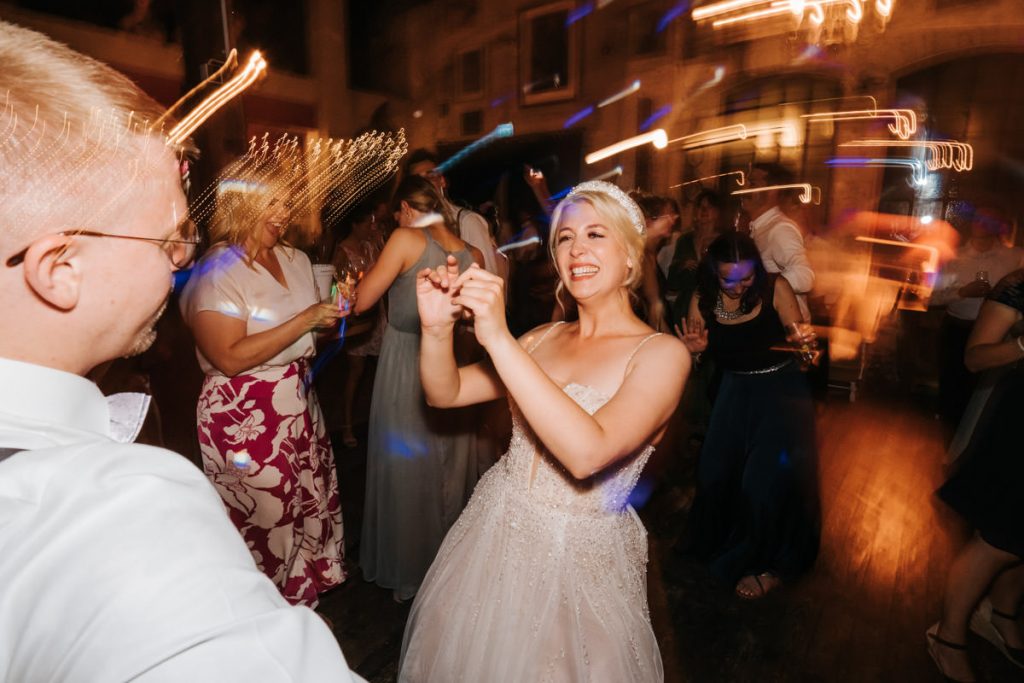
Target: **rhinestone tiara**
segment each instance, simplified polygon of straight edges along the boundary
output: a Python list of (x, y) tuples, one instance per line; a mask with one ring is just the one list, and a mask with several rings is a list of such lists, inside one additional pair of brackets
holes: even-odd
[(639, 234), (643, 235), (645, 231), (645, 220), (639, 206), (625, 192), (615, 185), (606, 181), (592, 180), (578, 184), (570, 192), (565, 199), (571, 199), (581, 192), (588, 192), (603, 193), (609, 196), (622, 206), (628, 215), (633, 226)]

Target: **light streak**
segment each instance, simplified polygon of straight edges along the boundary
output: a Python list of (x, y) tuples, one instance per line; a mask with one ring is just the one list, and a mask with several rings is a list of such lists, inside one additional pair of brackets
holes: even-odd
[(725, 173), (712, 175), (703, 177), (690, 181), (685, 182), (675, 185), (669, 187), (669, 189), (675, 189), (687, 186), (692, 184), (703, 183), (703, 181), (724, 177), (728, 177), (736, 175), (740, 176), (736, 180), (738, 186), (743, 187), (746, 181), (745, 174), (743, 171), (734, 171)]
[(606, 98), (598, 103), (596, 107), (601, 108), (620, 100), (638, 91), (641, 86), (641, 80), (636, 80), (626, 88), (619, 92)]
[(668, 10), (660, 19), (656, 27), (656, 32), (661, 33), (674, 21), (686, 12), (690, 6), (689, 0), (681, 0)]
[(593, 2), (586, 2), (578, 8), (571, 11), (568, 15), (565, 24), (566, 27), (570, 26), (593, 12), (594, 8)]
[(571, 128), (575, 124), (591, 115), (595, 112), (595, 108), (593, 105), (589, 105), (582, 110), (571, 116), (564, 122), (563, 127), (565, 129)]
[(869, 110), (859, 110), (828, 112), (805, 114), (800, 117), (809, 119), (813, 123), (828, 121), (841, 121), (890, 118), (894, 121), (888, 125), (889, 131), (904, 141), (917, 131), (917, 119), (915, 110), (905, 109), (876, 109)]
[(207, 97), (191, 112), (178, 123), (168, 134), (167, 139), (169, 145), (175, 146), (180, 144), (214, 113), (253, 84), (267, 70), (267, 63), (258, 50), (252, 53), (244, 69)]
[(904, 242), (893, 240), (861, 236), (856, 236), (855, 241), (920, 250), (927, 252), (929, 257), (922, 264), (922, 270), (926, 273), (933, 273), (937, 272), (939, 263), (939, 249), (931, 245)]
[(801, 189), (801, 193), (799, 196), (800, 201), (805, 204), (811, 203), (814, 197), (816, 189), (818, 198), (816, 203), (820, 203), (821, 192), (819, 188), (807, 183), (796, 183), (794, 184), (784, 184), (743, 189), (731, 192), (732, 195), (743, 195), (761, 192), (782, 190), (789, 189)]
[(646, 119), (640, 124), (639, 129), (642, 132), (649, 130), (654, 123), (669, 114), (672, 109), (672, 105), (666, 104), (656, 110)]
[(541, 243), (541, 239), (535, 235), (526, 239), (512, 242), (497, 248), (497, 252), (504, 254), (510, 251), (526, 247), (535, 244)]
[(650, 143), (656, 148), (663, 149), (668, 145), (667, 135), (664, 130), (659, 128), (652, 131), (631, 137), (586, 155), (585, 162), (589, 165), (639, 146)]
[(895, 0), (876, 0), (875, 7), (877, 14), (885, 20), (888, 20), (892, 14)]
[(712, 145), (745, 140), (753, 136), (760, 136), (777, 133), (795, 133), (793, 122), (785, 121), (776, 121), (757, 124), (734, 124), (722, 127), (711, 129), (669, 140), (669, 145), (681, 141), (684, 149), (695, 149)]
[(873, 140), (856, 140), (840, 144), (839, 147), (919, 147), (929, 150), (929, 158), (927, 162), (928, 171), (936, 171), (942, 169), (949, 169), (959, 172), (972, 171), (974, 153), (973, 148), (970, 144), (951, 140), (934, 141), (930, 140), (915, 141), (895, 140)]
[(503, 123), (498, 125), (495, 129), (471, 143), (454, 155), (437, 166), (436, 172), (442, 174), (446, 172), (460, 162), (483, 147), (501, 138), (511, 137), (514, 133), (514, 127), (512, 123)]
[(925, 164), (918, 159), (902, 158), (889, 158), (885, 159), (853, 157), (839, 157), (827, 160), (826, 165), (837, 167), (899, 167), (911, 169), (913, 185), (922, 186), (927, 182), (927, 172)]

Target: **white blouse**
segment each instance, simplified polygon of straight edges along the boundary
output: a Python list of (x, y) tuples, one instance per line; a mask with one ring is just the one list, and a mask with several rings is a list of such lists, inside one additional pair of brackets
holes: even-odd
[[(271, 329), (289, 320), (319, 300), (309, 258), (299, 250), (279, 245), (273, 249), (284, 274), (287, 287), (281, 285), (270, 272), (256, 262), (250, 264), (243, 248), (231, 245), (218, 245), (205, 254), (197, 264), (181, 295), (180, 306), (183, 317), (190, 326), (199, 312), (209, 310), (245, 321), (247, 336)], [(315, 354), (315, 336), (312, 332), (303, 335), (271, 359), (244, 374), (252, 375), (272, 367), (281, 366)], [(202, 370), (208, 375), (222, 375), (197, 348), (197, 357)]]

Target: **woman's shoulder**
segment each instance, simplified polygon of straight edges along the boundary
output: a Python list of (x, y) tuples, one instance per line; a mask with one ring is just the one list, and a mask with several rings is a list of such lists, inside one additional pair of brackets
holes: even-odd
[(640, 360), (642, 355), (644, 362), (652, 361), (665, 362), (671, 364), (682, 362), (689, 362), (690, 355), (682, 341), (672, 334), (664, 333), (648, 328), (647, 332), (642, 335), (630, 355), (630, 360), (635, 362)]
[(1024, 314), (1024, 269), (1019, 269), (1008, 274), (999, 281), (988, 297), (989, 299), (1016, 309)]
[(190, 278), (204, 278), (221, 277), (241, 265), (245, 265), (245, 253), (240, 247), (224, 242), (220, 242), (211, 246), (196, 263)]
[(566, 321), (556, 321), (540, 325), (520, 336), (518, 340), (521, 346), (530, 351), (534, 349), (552, 333), (555, 328), (563, 327)]

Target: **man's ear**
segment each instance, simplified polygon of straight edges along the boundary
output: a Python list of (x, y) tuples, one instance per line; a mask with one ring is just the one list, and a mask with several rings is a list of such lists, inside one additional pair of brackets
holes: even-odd
[(28, 248), (22, 265), (27, 283), (34, 293), (51, 306), (63, 311), (72, 310), (79, 302), (81, 280), (80, 261), (77, 257), (75, 243), (71, 236), (55, 234), (40, 237)]

